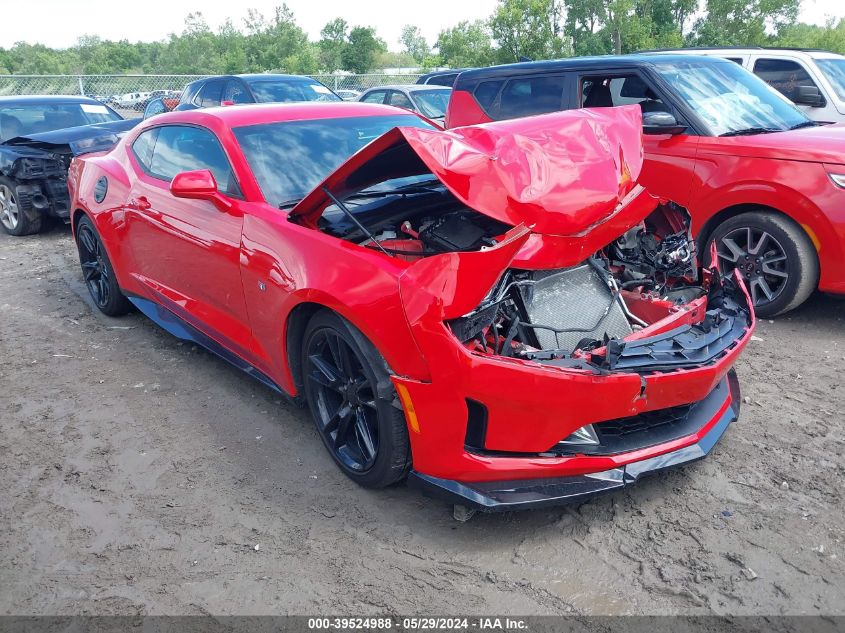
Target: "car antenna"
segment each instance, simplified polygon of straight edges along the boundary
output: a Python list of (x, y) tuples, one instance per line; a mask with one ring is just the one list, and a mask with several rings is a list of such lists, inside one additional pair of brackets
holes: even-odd
[(338, 198), (334, 196), (330, 190), (325, 185), (321, 188), (325, 193), (346, 216), (386, 255), (391, 256), (384, 248), (375, 238), (375, 237), (354, 215)]

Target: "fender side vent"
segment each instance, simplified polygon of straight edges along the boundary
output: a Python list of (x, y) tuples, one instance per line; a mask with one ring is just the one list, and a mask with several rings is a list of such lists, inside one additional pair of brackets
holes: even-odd
[(466, 399), (468, 414), (465, 441), (465, 445), (468, 449), (478, 451), (484, 449), (486, 434), (488, 413), (486, 407), (481, 403), (470, 399)]

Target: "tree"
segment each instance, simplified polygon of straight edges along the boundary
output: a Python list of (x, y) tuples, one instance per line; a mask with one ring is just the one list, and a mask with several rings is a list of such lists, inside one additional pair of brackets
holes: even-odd
[(421, 63), (430, 52), (430, 48), (425, 38), (418, 27), (411, 25), (405, 25), (402, 29), (399, 41), (403, 48), (403, 52), (406, 53), (418, 63)]
[(331, 73), (342, 68), (342, 57), (343, 51), (347, 44), (348, 31), (349, 29), (347, 22), (341, 18), (336, 18), (325, 25), (321, 31), (321, 38), (318, 44), (319, 50), (319, 64), (320, 68)]
[(705, 46), (741, 45), (746, 46), (769, 44), (772, 38), (768, 34), (769, 30), (778, 31), (797, 21), (800, 0), (706, 0), (706, 14), (695, 21), (692, 33), (688, 40), (691, 44)]
[(435, 46), (442, 64), (455, 68), (486, 66), (495, 62), (495, 54), (490, 33), (486, 24), (479, 19), (473, 22), (463, 21), (452, 27), (440, 31)]
[(786, 25), (780, 29), (773, 43), (776, 46), (803, 48), (813, 48), (831, 51), (841, 54), (845, 54), (845, 19), (840, 19), (837, 24), (832, 18), (823, 26), (803, 24)]
[(369, 72), (374, 68), (377, 54), (387, 49), (383, 41), (376, 37), (375, 29), (371, 27), (356, 26), (349, 32), (347, 43), (342, 52), (342, 63), (344, 69), (355, 73), (362, 74)]
[(499, 0), (499, 4), (490, 20), (490, 26), (493, 37), (499, 45), (500, 60), (504, 62), (518, 61), (520, 58), (543, 59), (559, 56), (562, 50), (559, 21), (560, 11), (554, 0)]

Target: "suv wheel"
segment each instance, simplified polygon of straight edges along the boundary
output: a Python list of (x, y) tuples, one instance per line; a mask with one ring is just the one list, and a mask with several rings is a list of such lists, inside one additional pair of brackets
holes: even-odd
[(819, 267), (815, 249), (809, 238), (799, 225), (792, 220), (779, 214), (761, 210), (744, 213), (731, 218), (718, 226), (711, 236), (706, 253), (710, 252), (710, 244), (715, 242), (720, 266), (724, 272), (739, 271), (747, 286), (758, 315), (764, 317), (772, 317), (796, 308), (806, 300), (817, 286)]

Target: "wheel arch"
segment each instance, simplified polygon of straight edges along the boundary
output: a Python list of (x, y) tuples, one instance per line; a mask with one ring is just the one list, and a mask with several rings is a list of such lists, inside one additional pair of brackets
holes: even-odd
[(310, 321), (317, 313), (325, 311), (333, 314), (340, 318), (349, 328), (350, 334), (355, 338), (362, 350), (370, 356), (370, 361), (383, 363), (385, 370), (391, 375), (395, 373), (390, 364), (378, 346), (353, 319), (344, 313), (325, 303), (309, 300), (297, 304), (288, 315), (285, 324), (284, 340), (285, 344), (285, 356), (290, 373), (292, 384), (296, 392), (296, 398), (301, 397), (303, 384), (302, 361), (300, 354), (301, 342)]
[(318, 312), (325, 311), (336, 312), (324, 304), (310, 301), (305, 301), (295, 306), (290, 312), (285, 322), (285, 332), (284, 336), (285, 348), (285, 355), (296, 400), (300, 404), (304, 404), (303, 385), (304, 387), (302, 359), (300, 354), (301, 342), (309, 322)]

